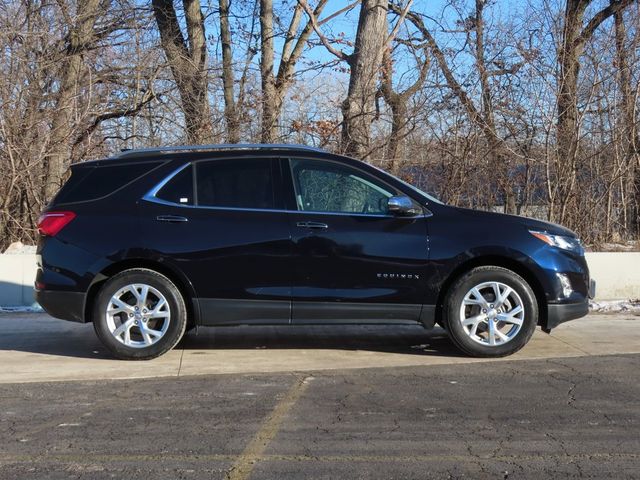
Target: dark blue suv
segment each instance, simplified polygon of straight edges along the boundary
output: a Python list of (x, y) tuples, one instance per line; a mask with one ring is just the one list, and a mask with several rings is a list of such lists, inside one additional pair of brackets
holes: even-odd
[(592, 287), (582, 245), (574, 233), (562, 227), (532, 219), (447, 206), (418, 189), (365, 163), (308, 147), (284, 145), (215, 145), (126, 151), (117, 157), (73, 165), (72, 175), (41, 217), (36, 299), (52, 316), (80, 322), (93, 322), (97, 335), (117, 358), (151, 359), (173, 348), (190, 327), (224, 325), (399, 324), (442, 325), (460, 350), (475, 356), (504, 356), (525, 346), (538, 324), (547, 332), (560, 323), (586, 315)]

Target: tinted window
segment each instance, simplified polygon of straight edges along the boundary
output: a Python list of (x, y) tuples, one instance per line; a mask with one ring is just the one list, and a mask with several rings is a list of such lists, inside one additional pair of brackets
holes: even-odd
[(143, 162), (124, 165), (89, 167), (80, 166), (72, 169), (72, 175), (62, 188), (56, 197), (54, 203), (68, 203), (94, 200), (103, 197), (112, 193), (140, 177), (160, 163)]
[(292, 160), (292, 168), (298, 209), (304, 211), (385, 214), (387, 213), (387, 201), (393, 194), (388, 187), (382, 185), (374, 179), (350, 168), (330, 163), (305, 160)]
[(178, 204), (193, 205), (193, 170), (191, 164), (182, 170), (177, 174), (158, 191), (156, 197), (163, 200)]
[(274, 208), (274, 200), (272, 184), (271, 161), (267, 159), (235, 159), (200, 162), (196, 163), (197, 203), (202, 206), (269, 209)]

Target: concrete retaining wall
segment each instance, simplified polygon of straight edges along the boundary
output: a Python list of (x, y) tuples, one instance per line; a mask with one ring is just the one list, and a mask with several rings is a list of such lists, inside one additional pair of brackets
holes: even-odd
[(587, 260), (590, 270), (591, 276), (596, 282), (596, 300), (611, 300), (616, 299), (633, 300), (640, 299), (640, 252), (608, 253), (610, 252), (596, 252), (592, 253), (587, 253)]
[[(610, 253), (598, 253), (587, 253), (587, 260), (593, 277), (597, 283), (597, 300), (634, 299), (640, 299), (640, 252)], [(35, 255), (20, 255), (0, 254), (0, 306), (30, 306), (34, 303), (33, 298), (33, 285), (36, 269)]]
[(0, 254), (0, 306), (30, 306), (34, 304), (33, 293), (33, 288), (36, 272), (36, 256), (25, 254)]

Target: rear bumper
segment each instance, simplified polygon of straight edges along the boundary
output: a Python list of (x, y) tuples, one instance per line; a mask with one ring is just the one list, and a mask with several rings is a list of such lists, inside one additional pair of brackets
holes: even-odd
[(36, 290), (34, 295), (35, 299), (46, 312), (52, 316), (57, 318), (71, 321), (85, 323), (84, 312), (85, 294), (81, 292), (71, 292), (47, 290)]

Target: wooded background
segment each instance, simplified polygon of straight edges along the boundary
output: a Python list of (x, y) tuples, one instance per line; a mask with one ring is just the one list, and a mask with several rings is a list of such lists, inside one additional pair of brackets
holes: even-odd
[(35, 243), (37, 217), (66, 178), (70, 163), (112, 155), (123, 148), (193, 143), (279, 142), (309, 144), (363, 159), (403, 177), (451, 204), (521, 214), (550, 220), (574, 228), (589, 245), (638, 240), (640, 233), (640, 141), (639, 137), (640, 75), (640, 8), (638, 0), (457, 0), (445, 1), (407, 0), (209, 0), (3, 0), (0, 11), (0, 251), (13, 241)]

